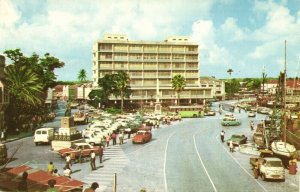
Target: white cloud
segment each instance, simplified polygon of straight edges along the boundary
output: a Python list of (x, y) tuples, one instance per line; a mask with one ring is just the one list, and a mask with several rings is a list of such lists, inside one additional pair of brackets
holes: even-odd
[(225, 22), (221, 25), (221, 29), (225, 34), (228, 38), (229, 36), (231, 40), (236, 41), (244, 40), (246, 38), (246, 34), (243, 29), (239, 28), (236, 23), (236, 19), (231, 17), (228, 17)]
[(208, 66), (212, 65), (216, 65), (225, 66), (229, 64), (230, 64), (231, 58), (232, 58), (229, 53), (228, 50), (223, 47), (218, 46), (216, 42), (215, 41), (215, 33), (216, 29), (215, 29), (212, 21), (210, 20), (200, 20), (196, 22), (195, 22), (192, 27), (192, 32), (191, 39), (196, 42), (198, 42), (199, 46), (200, 64), (202, 65), (204, 64)]
[(5, 0), (0, 0), (0, 28), (1, 26), (5, 28), (12, 27), (19, 19), (21, 15), (20, 12), (19, 12), (15, 9), (13, 4), (9, 1)]

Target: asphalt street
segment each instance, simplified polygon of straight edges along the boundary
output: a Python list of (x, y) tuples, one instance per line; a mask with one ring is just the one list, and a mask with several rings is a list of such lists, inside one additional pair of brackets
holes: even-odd
[[(252, 119), (248, 118), (246, 113), (243, 111), (240, 113), (236, 112), (235, 115), (242, 120), (241, 126), (223, 127), (220, 123), (220, 114), (210, 117), (190, 119), (184, 119), (180, 122), (174, 122), (170, 125), (163, 125), (158, 129), (153, 129), (153, 138), (151, 142), (142, 145), (132, 144), (131, 140), (126, 139), (124, 145), (111, 146), (104, 151), (104, 161), (101, 165), (97, 162), (97, 170), (92, 172), (88, 161), (82, 164), (76, 164), (72, 166), (73, 173), (72, 178), (85, 181), (88, 185), (92, 182), (97, 181), (100, 185), (99, 191), (112, 192), (113, 178), (115, 172), (117, 176), (117, 191), (126, 192), (136, 192), (143, 188), (150, 192), (252, 192), (261, 192), (265, 191), (274, 192), (294, 192), (299, 191), (299, 181), (298, 176), (290, 175), (286, 172), (286, 181), (282, 182), (262, 181), (260, 178), (257, 180), (253, 178), (249, 158), (251, 155), (242, 154), (236, 148), (234, 153), (230, 153), (226, 144), (220, 142), (219, 135), (222, 129), (226, 132), (225, 139), (229, 139), (232, 133), (241, 133), (247, 136), (248, 140), (252, 140), (250, 128), (249, 124)], [(33, 137), (24, 138), (24, 139), (8, 143), (9, 155), (13, 153), (17, 146), (22, 145), (12, 160), (8, 165), (8, 167), (20, 165), (25, 163), (33, 167), (46, 170), (47, 165), (49, 161), (53, 161), (56, 168), (62, 171), (65, 161), (55, 152), (51, 151), (49, 145), (34, 146)], [(258, 114), (253, 120), (258, 124), (264, 116)], [(57, 117), (53, 123), (48, 125), (59, 125), (60, 121)], [(83, 129), (84, 125), (77, 128)]]

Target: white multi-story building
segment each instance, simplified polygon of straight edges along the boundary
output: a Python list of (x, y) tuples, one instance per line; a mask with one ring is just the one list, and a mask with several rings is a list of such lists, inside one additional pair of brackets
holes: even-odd
[[(126, 35), (114, 35), (106, 34), (103, 39), (96, 42), (93, 47), (93, 87), (96, 88), (98, 79), (103, 77), (107, 74), (113, 74), (123, 70), (129, 74), (132, 93), (129, 99), (133, 101), (154, 100), (158, 97), (163, 102), (173, 103), (176, 98), (176, 94), (171, 84), (171, 79), (178, 74), (182, 75), (186, 81), (186, 85), (184, 89), (180, 94), (180, 103), (202, 103), (204, 99), (214, 98), (216, 93), (212, 87), (205, 87), (200, 85), (199, 70), (200, 64), (198, 60), (198, 44), (191, 42), (188, 37), (184, 37), (174, 36), (160, 42), (146, 41), (130, 41)], [(110, 100), (116, 100), (121, 99), (111, 96)], [(159, 86), (159, 95), (156, 91)]]

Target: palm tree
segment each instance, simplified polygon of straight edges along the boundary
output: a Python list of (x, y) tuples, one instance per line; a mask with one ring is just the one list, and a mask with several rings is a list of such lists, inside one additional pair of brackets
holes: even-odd
[(228, 72), (230, 76), (230, 83), (229, 96), (231, 96), (231, 75), (233, 72), (233, 70), (231, 68), (227, 70), (227, 74)]
[(182, 90), (183, 92), (186, 83), (185, 79), (182, 75), (178, 74), (179, 75), (175, 75), (172, 79), (171, 81), (172, 87), (175, 91), (177, 95), (177, 104), (178, 106), (180, 101), (180, 97), (179, 95)]
[(10, 95), (18, 100), (22, 101), (26, 103), (34, 105), (37, 104), (41, 103), (41, 99), (40, 99), (39, 95), (42, 91), (43, 86), (42, 85), (39, 80), (37, 75), (30, 69), (25, 66), (20, 67), (15, 65), (10, 65), (5, 68), (5, 80), (4, 80)]
[(83, 69), (81, 69), (78, 74), (78, 80), (81, 82), (86, 81), (86, 76), (87, 78), (86, 71)]
[(30, 69), (25, 66), (9, 65), (4, 70), (5, 75), (4, 82), (7, 88), (10, 98), (10, 102), (8, 107), (6, 111), (6, 117), (9, 129), (19, 127), (23, 124), (26, 123), (32, 119), (32, 115), (37, 111), (40, 112), (43, 105), (41, 97), (43, 87), (37, 75)]
[(124, 99), (126, 95), (130, 89), (129, 83), (130, 81), (129, 75), (125, 72), (123, 71), (119, 71), (116, 75), (115, 73), (113, 77), (114, 81), (114, 86), (113, 84), (114, 89), (113, 91), (116, 97), (118, 94), (121, 98), (121, 112), (123, 112), (124, 104)]

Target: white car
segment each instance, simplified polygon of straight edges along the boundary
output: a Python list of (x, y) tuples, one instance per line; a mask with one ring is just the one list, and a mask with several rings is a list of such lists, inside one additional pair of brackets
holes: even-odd
[(86, 143), (88, 143), (92, 145), (100, 145), (102, 141), (103, 137), (101, 134), (93, 133), (91, 134), (87, 134), (83, 137)]

